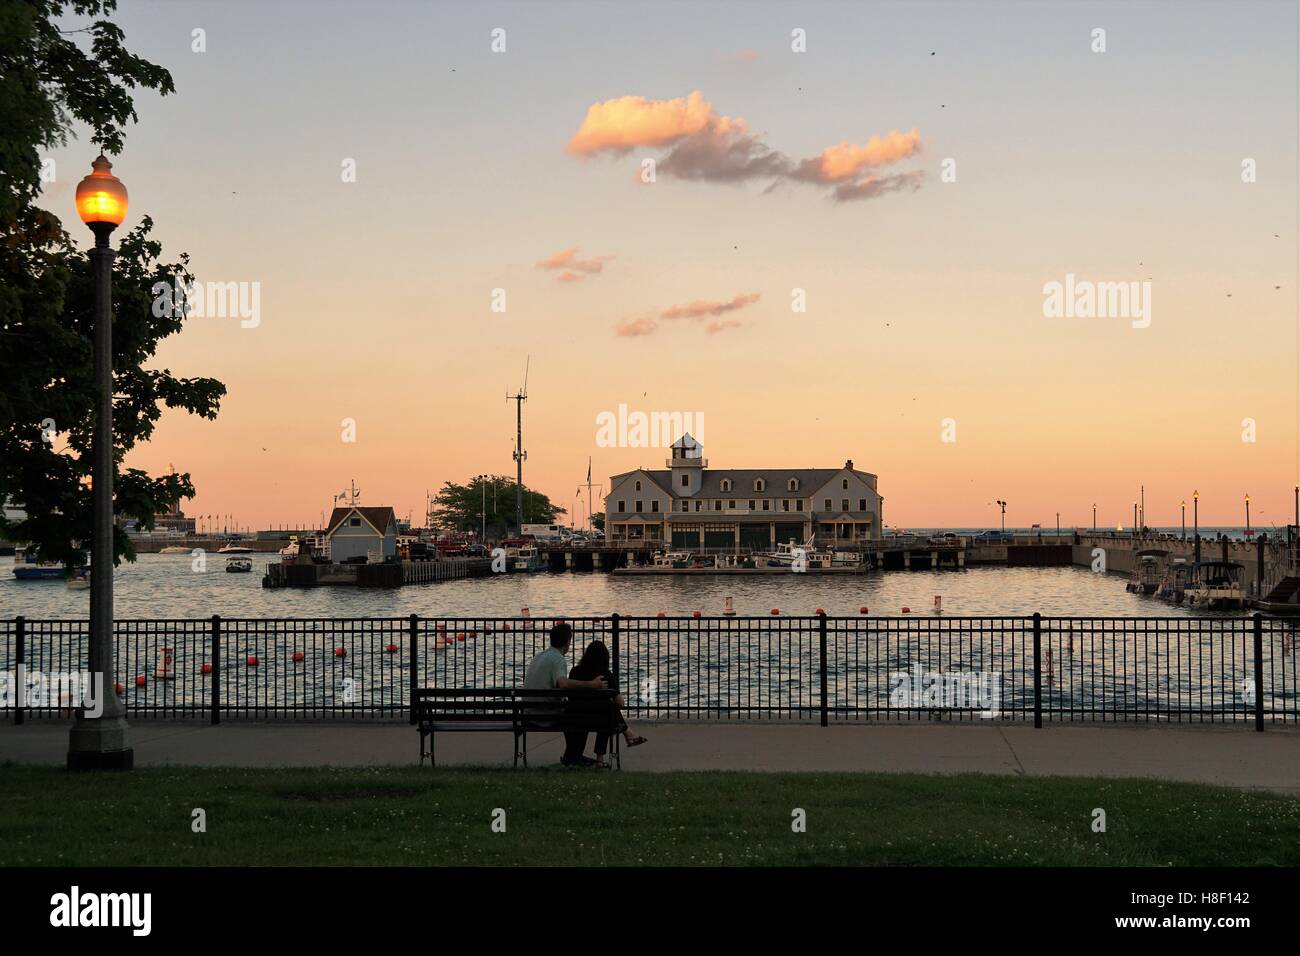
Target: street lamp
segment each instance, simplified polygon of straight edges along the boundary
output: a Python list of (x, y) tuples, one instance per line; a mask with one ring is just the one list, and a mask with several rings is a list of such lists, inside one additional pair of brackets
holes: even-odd
[(481, 523), (480, 544), (485, 544), (486, 540), (486, 535), (485, 531), (486, 525), (486, 512), (485, 508), (486, 502), (486, 485), (485, 483), (486, 475), (482, 475), (476, 476), (481, 488), (481, 509), (480, 513)]
[(1092, 506), (1092, 531), (1095, 536), (1096, 533), (1096, 511), (1097, 507), (1095, 503)]
[(999, 499), (995, 502), (1000, 506), (1001, 512), (1001, 531), (1005, 534), (1005, 511), (1007, 506), (1007, 502)]
[(1185, 541), (1185, 521), (1186, 501), (1182, 500), (1180, 504), (1181, 510), (1181, 536), (1180, 540)]
[(1246, 528), (1245, 534), (1247, 538), (1252, 535), (1250, 524), (1250, 496), (1247, 492), (1245, 496)]
[(1194, 556), (1196, 561), (1200, 561), (1199, 515), (1199, 491), (1194, 490), (1193, 498), (1194, 520), (1194, 548), (1195, 552)]
[(115, 255), (109, 242), (112, 231), (123, 222), (128, 206), (127, 188), (112, 174), (110, 162), (102, 153), (92, 164), (92, 172), (78, 183), (74, 201), (79, 215), (95, 236), (95, 245), (90, 255), (94, 273), (94, 319), (93, 340), (96, 404), (92, 449), (92, 560), (88, 662), (92, 679), (102, 679), (100, 716), (90, 717), (80, 708), (69, 735), (68, 769), (131, 769), (134, 760), (123, 705), (116, 692), (113, 632), (113, 468), (112, 276)]
[(1138, 537), (1138, 503), (1135, 501), (1133, 505), (1133, 536)]

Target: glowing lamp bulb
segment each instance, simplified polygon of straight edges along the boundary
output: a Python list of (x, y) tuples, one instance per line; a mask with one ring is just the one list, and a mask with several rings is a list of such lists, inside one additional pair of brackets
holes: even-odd
[(93, 172), (81, 180), (76, 189), (76, 204), (78, 213), (83, 222), (90, 226), (105, 224), (115, 227), (121, 224), (126, 215), (128, 207), (127, 190), (120, 180), (111, 173), (112, 165), (102, 153), (92, 164)]

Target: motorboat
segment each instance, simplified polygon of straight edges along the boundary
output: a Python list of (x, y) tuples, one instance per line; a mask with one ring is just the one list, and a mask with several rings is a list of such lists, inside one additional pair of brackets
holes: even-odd
[(691, 551), (675, 551), (671, 552), (658, 552), (653, 556), (652, 567), (656, 568), (677, 570), (689, 568), (692, 564), (694, 556)]
[(1204, 561), (1190, 565), (1190, 577), (1184, 592), (1184, 600), (1187, 606), (1204, 610), (1233, 610), (1245, 607), (1245, 596), (1242, 584), (1245, 568), (1241, 563), (1229, 561)]
[(518, 572), (535, 572), (541, 569), (541, 557), (539, 549), (534, 545), (526, 544), (515, 549), (513, 556), (510, 556), (512, 570)]
[(1173, 563), (1167, 565), (1156, 593), (1157, 598), (1176, 604), (1183, 604), (1185, 591), (1189, 580), (1191, 566), (1183, 559), (1175, 559)]
[(183, 546), (177, 546), (173, 545), (164, 547), (159, 550), (159, 554), (169, 555), (188, 554), (191, 552), (190, 548)]
[(251, 558), (246, 554), (232, 554), (226, 558), (225, 571), (228, 573), (250, 573), (253, 569), (253, 563)]
[(256, 553), (255, 549), (242, 545), (230, 543), (221, 548), (217, 553), (224, 555), (247, 555)]
[(66, 578), (66, 571), (62, 563), (45, 561), (40, 558), (39, 551), (33, 546), (15, 548), (13, 575), (20, 580), (39, 580), (62, 579)]
[(1164, 574), (1169, 555), (1168, 550), (1156, 549), (1144, 549), (1136, 552), (1134, 569), (1126, 586), (1127, 592), (1153, 595), (1158, 591)]

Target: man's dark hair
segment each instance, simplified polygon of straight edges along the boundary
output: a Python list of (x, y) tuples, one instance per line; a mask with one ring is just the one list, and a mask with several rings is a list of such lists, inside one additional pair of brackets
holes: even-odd
[(558, 622), (553, 627), (550, 633), (550, 646), (559, 649), (564, 649), (570, 644), (572, 636), (572, 629), (570, 625), (564, 622)]

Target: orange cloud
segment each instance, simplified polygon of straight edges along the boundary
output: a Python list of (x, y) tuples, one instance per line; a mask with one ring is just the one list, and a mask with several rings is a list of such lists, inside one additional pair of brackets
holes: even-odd
[(621, 337), (635, 337), (649, 335), (656, 331), (658, 324), (653, 318), (645, 317), (619, 322), (616, 326), (616, 334)]
[(864, 146), (845, 142), (826, 148), (818, 157), (803, 160), (794, 174), (794, 178), (817, 183), (837, 183), (859, 176), (864, 170), (894, 163), (916, 154), (921, 149), (919, 131), (915, 128), (906, 133), (892, 131), (884, 137), (872, 136)]
[(588, 259), (577, 259), (578, 247), (572, 246), (536, 263), (537, 268), (550, 271), (565, 270), (556, 278), (561, 282), (571, 282), (582, 281), (586, 276), (602, 273), (604, 262), (615, 258), (611, 256), (598, 256)]
[(662, 146), (704, 130), (721, 119), (699, 91), (694, 91), (686, 97), (669, 100), (650, 100), (641, 96), (630, 95), (591, 104), (583, 122), (568, 144), (567, 152), (577, 155), (591, 155), (603, 151), (625, 152), (638, 146)]
[(669, 100), (654, 100), (631, 95), (592, 104), (566, 149), (573, 155), (589, 156), (601, 153), (623, 154), (636, 147), (664, 148), (668, 151), (657, 160), (657, 170), (667, 176), (690, 180), (738, 183), (751, 178), (771, 178), (764, 194), (772, 192), (779, 183), (792, 180), (830, 188), (835, 201), (871, 198), (909, 186), (919, 188), (924, 176), (916, 172), (876, 178), (867, 172), (913, 156), (922, 148), (917, 128), (903, 134), (895, 130), (883, 137), (873, 136), (862, 146), (845, 141), (824, 150), (819, 156), (796, 163), (751, 132), (744, 118), (723, 116), (696, 90), (687, 96)]
[(669, 320), (680, 318), (702, 318), (708, 316), (719, 316), (758, 301), (761, 296), (757, 293), (736, 295), (732, 300), (725, 302), (698, 300), (685, 305), (669, 307), (661, 313), (661, 318)]
[(712, 322), (707, 325), (705, 330), (708, 335), (716, 334), (724, 331), (730, 328), (736, 328), (740, 327), (744, 324), (738, 320), (732, 319), (728, 320)]

